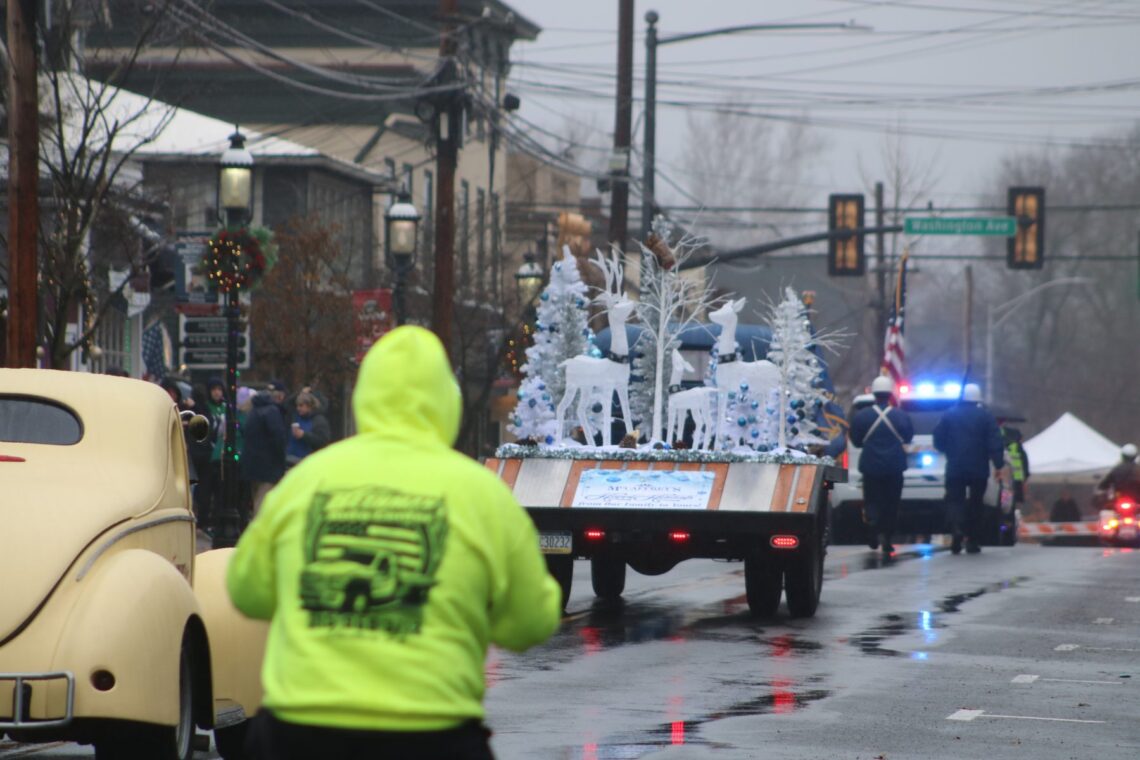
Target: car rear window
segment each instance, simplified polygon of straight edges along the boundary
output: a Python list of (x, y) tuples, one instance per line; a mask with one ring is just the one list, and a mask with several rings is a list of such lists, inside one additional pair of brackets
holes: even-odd
[(73, 412), (55, 403), (41, 399), (0, 395), (0, 442), (58, 445), (72, 445), (78, 443), (82, 437), (82, 424)]

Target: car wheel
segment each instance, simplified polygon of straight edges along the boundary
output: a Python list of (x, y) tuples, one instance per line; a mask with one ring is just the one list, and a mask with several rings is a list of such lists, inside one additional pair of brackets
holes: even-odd
[(248, 731), (249, 721), (248, 720), (223, 728), (214, 729), (214, 742), (218, 753), (223, 760), (243, 760), (247, 757), (245, 749), (245, 742)]
[(574, 557), (566, 555), (546, 555), (547, 569), (558, 583), (562, 592), (561, 609), (565, 610), (571, 589)]
[(131, 723), (117, 725), (103, 738), (95, 743), (96, 760), (193, 760), (194, 750), (193, 745), (195, 733), (193, 659), (190, 643), (184, 636), (180, 653), (178, 694), (179, 704), (177, 726), (159, 726), (151, 724)]
[(745, 587), (748, 606), (751, 614), (758, 617), (773, 617), (778, 609), (783, 589), (783, 571), (773, 559), (757, 553), (746, 556), (744, 564)]
[(620, 597), (624, 590), (626, 579), (626, 564), (622, 559), (604, 555), (591, 558), (591, 578), (594, 591), (599, 598), (610, 600)]

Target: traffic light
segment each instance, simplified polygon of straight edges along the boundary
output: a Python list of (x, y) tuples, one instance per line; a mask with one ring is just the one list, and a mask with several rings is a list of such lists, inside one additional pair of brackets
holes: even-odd
[(1012, 269), (1041, 269), (1044, 263), (1045, 221), (1045, 189), (1041, 187), (1010, 187), (1008, 193), (1008, 214), (1016, 219), (1017, 227), (1015, 235), (1007, 240), (1007, 266)]
[(865, 274), (866, 265), (864, 247), (864, 237), (862, 233), (843, 233), (842, 230), (854, 230), (863, 228), (864, 210), (864, 196), (860, 194), (831, 194), (829, 198), (829, 232), (834, 233), (828, 239), (828, 274), (832, 276), (861, 276)]

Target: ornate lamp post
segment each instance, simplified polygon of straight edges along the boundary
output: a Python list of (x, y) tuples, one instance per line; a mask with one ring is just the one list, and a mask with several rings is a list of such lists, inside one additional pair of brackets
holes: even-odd
[[(216, 285), (223, 293), (227, 332), (226, 355), (226, 401), (225, 434), (222, 462), (222, 504), (217, 516), (218, 523), (214, 539), (214, 547), (228, 547), (236, 544), (240, 531), (240, 520), (237, 504), (239, 497), (239, 453), (236, 448), (237, 420), (236, 396), (237, 390), (238, 341), (241, 328), (239, 292), (246, 281), (242, 275), (241, 249), (232, 242), (221, 242), (234, 247), (224, 258), (228, 271), (211, 273)], [(232, 233), (242, 230), (252, 217), (252, 190), (253, 156), (244, 146), (245, 138), (237, 129), (230, 137), (230, 145), (223, 153), (219, 162), (218, 191), (218, 207), (224, 211), (225, 232)], [(219, 241), (224, 241), (225, 234), (217, 236)]]
[(543, 269), (536, 261), (536, 255), (528, 250), (523, 256), (524, 262), (514, 274), (520, 301), (528, 311), (532, 307), (534, 301), (543, 287), (545, 276)]
[(406, 317), (404, 294), (406, 277), (414, 269), (417, 246), (418, 225), (421, 215), (411, 202), (410, 194), (405, 189), (399, 192), (395, 202), (390, 205), (385, 213), (385, 241), (387, 266), (395, 273), (394, 306), (397, 326), (404, 324)]

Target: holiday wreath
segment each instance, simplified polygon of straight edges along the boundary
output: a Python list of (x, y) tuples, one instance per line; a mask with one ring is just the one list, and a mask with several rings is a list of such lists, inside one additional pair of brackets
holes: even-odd
[(273, 263), (272, 257), (273, 247), (270, 231), (260, 228), (250, 230), (243, 228), (237, 231), (221, 230), (208, 241), (201, 263), (201, 268), (218, 292), (227, 293), (252, 287)]

